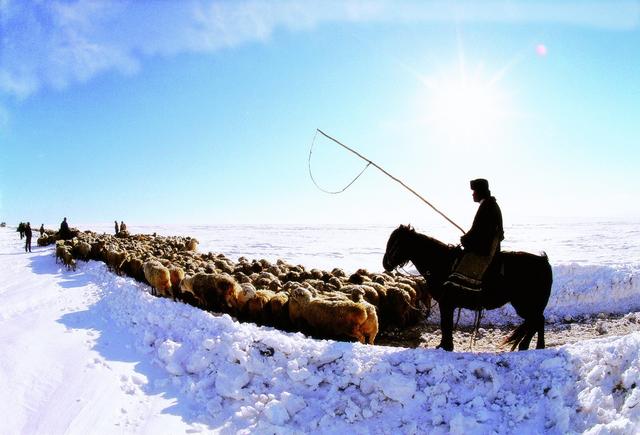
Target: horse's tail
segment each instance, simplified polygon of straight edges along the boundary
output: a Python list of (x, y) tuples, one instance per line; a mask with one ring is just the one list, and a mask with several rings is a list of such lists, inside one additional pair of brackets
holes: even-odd
[(517, 348), (527, 334), (529, 330), (529, 324), (525, 321), (520, 325), (507, 337), (503, 341), (502, 345), (511, 345), (511, 351), (515, 350), (516, 346)]
[(531, 340), (534, 334), (538, 333), (537, 349), (542, 349), (545, 347), (544, 334), (544, 324), (545, 320), (543, 315), (532, 319), (527, 319), (520, 325), (503, 341), (502, 345), (511, 345), (511, 352), (517, 347), (521, 350), (526, 350), (529, 346)]

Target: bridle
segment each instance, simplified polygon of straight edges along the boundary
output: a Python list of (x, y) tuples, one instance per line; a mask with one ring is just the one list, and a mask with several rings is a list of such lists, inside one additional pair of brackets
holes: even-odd
[[(393, 242), (389, 248), (387, 249), (386, 256), (390, 261), (388, 262), (395, 262), (400, 248), (400, 239), (403, 235), (396, 233)], [(408, 263), (409, 259), (408, 258), (402, 262), (398, 262), (392, 269), (397, 271), (398, 268), (402, 268)], [(396, 231), (400, 231), (400, 228), (396, 230)], [(403, 231), (407, 231), (405, 228)]]

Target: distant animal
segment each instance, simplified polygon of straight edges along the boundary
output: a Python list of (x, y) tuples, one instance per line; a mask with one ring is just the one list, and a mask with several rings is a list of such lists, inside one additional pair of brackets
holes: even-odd
[(525, 320), (505, 339), (505, 344), (510, 344), (512, 349), (527, 350), (533, 335), (537, 333), (537, 349), (545, 348), (544, 333), (545, 318), (543, 314), (549, 299), (552, 283), (552, 270), (546, 255), (536, 255), (524, 252), (501, 252), (496, 259), (504, 274), (496, 272), (485, 277), (485, 285), (482, 291), (476, 292), (454, 288), (444, 285), (460, 252), (457, 248), (415, 231), (411, 226), (400, 225), (389, 237), (383, 259), (384, 270), (390, 271), (411, 261), (428, 283), (427, 290), (439, 304), (440, 311), (442, 339), (438, 347), (447, 350), (453, 350), (453, 316), (455, 307), (462, 307), (472, 309), (494, 309), (510, 302), (516, 313)]

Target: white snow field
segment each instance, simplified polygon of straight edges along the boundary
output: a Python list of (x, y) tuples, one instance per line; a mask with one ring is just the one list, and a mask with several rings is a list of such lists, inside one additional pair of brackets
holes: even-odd
[[(178, 302), (151, 296), (147, 286), (110, 273), (102, 262), (80, 262), (76, 271), (68, 271), (54, 261), (53, 248), (35, 248), (27, 255), (14, 228), (1, 228), (0, 239), (0, 434), (58, 434), (299, 433), (437, 433), (472, 434), (497, 433), (549, 433), (632, 434), (640, 432), (640, 332), (550, 349), (508, 353), (450, 353), (433, 349), (408, 349), (309, 339), (301, 335), (234, 321), (229, 315), (217, 316)], [(546, 314), (548, 319), (603, 313), (625, 314), (640, 324), (640, 223), (595, 222), (580, 224), (526, 225), (509, 228), (504, 249), (546, 250), (554, 267), (554, 286)], [(131, 232), (193, 235), (201, 241), (199, 251), (223, 252), (231, 258), (282, 258), (311, 267), (378, 270), (390, 228), (239, 226), (148, 227), (128, 225)], [(507, 308), (491, 312), (489, 321), (509, 323), (516, 320)], [(77, 226), (82, 229), (110, 231), (110, 226)]]

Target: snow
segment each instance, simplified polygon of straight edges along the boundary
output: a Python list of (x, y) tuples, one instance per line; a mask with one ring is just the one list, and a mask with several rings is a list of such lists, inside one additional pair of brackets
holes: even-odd
[[(141, 434), (206, 433), (459, 433), (639, 433), (640, 421), (640, 332), (542, 350), (510, 353), (450, 353), (433, 349), (407, 349), (308, 339), (302, 335), (238, 322), (227, 315), (213, 315), (183, 304), (150, 296), (147, 286), (109, 272), (101, 262), (80, 262), (76, 272), (68, 272), (56, 263), (51, 248), (37, 248), (25, 255), (15, 229), (0, 229), (0, 347), (0, 415), (3, 433), (132, 433)], [(623, 225), (627, 237), (618, 244), (595, 236), (593, 243), (612, 253), (588, 256), (587, 237), (576, 238), (582, 248), (557, 247), (549, 236), (578, 230), (593, 234), (611, 233), (607, 222), (604, 229), (596, 225), (536, 228), (554, 266), (554, 284), (547, 314), (551, 319), (608, 313), (633, 313), (640, 310), (638, 231)], [(243, 252), (241, 242), (260, 229), (191, 227), (182, 231), (201, 240), (200, 249), (253, 258), (271, 258), (265, 252), (313, 267), (354, 269), (334, 253), (343, 252), (345, 229), (334, 228), (321, 237), (323, 227), (287, 229), (266, 226)], [(361, 253), (361, 265), (376, 271), (390, 229), (372, 227), (347, 240)], [(508, 309), (490, 311), (491, 321), (504, 324), (514, 321)], [(305, 258), (293, 256), (299, 239), (305, 239)], [(526, 249), (527, 239), (515, 237), (511, 249)], [(152, 232), (131, 226), (133, 232)], [(319, 258), (310, 256), (315, 248)]]

